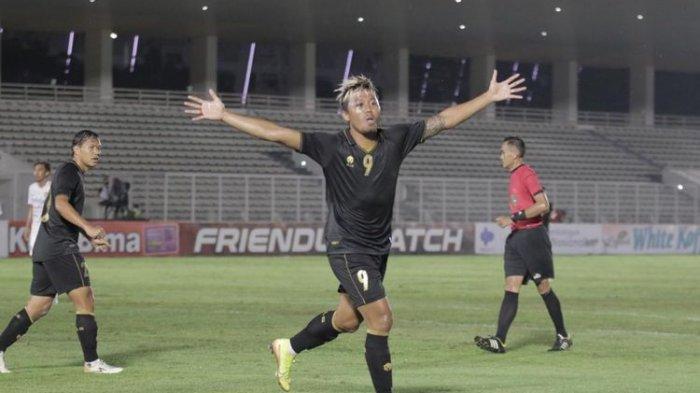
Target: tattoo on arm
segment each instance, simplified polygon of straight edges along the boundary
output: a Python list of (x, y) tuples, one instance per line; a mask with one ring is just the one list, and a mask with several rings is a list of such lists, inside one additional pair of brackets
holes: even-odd
[(436, 115), (431, 117), (426, 120), (426, 124), (423, 136), (423, 141), (424, 141), (446, 129), (444, 118), (439, 114)]

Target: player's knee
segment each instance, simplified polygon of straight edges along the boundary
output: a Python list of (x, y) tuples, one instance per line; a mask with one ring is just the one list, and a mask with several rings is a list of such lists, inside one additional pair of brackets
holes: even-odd
[(335, 329), (341, 332), (346, 333), (352, 333), (356, 331), (359, 327), (361, 322), (354, 314), (340, 315), (336, 313), (333, 319), (333, 325)]
[(393, 326), (393, 316), (391, 312), (386, 312), (381, 314), (374, 325), (374, 329), (386, 333), (390, 332)]
[(332, 321), (334, 329), (340, 332), (345, 333), (352, 333), (356, 331), (359, 327), (362, 322), (361, 316), (357, 313), (354, 309), (346, 307), (340, 307), (333, 313)]
[(80, 288), (79, 291), (81, 292), (70, 293), (69, 295), (74, 304), (76, 312), (80, 314), (90, 314), (94, 313), (94, 298), (92, 290), (89, 286), (85, 288)]
[(75, 310), (76, 314), (94, 314), (95, 310), (94, 309), (94, 304), (91, 302), (87, 303), (81, 304), (75, 304)]
[(543, 295), (546, 294), (551, 291), (551, 287), (549, 279), (542, 279), (537, 285), (537, 289), (539, 294)]
[(32, 296), (28, 302), (25, 308), (32, 321), (35, 321), (44, 316), (49, 312), (53, 304), (54, 297), (36, 297)]
[(505, 291), (516, 293), (519, 293), (520, 288), (522, 284), (523, 278), (518, 276), (510, 276), (506, 278), (504, 287)]
[(335, 324), (335, 328), (341, 332), (346, 333), (353, 333), (358, 330), (358, 329), (360, 325), (360, 321), (356, 319), (352, 320), (349, 319)]
[(53, 299), (43, 304), (42, 304), (39, 310), (40, 316), (42, 317), (48, 314), (53, 304)]

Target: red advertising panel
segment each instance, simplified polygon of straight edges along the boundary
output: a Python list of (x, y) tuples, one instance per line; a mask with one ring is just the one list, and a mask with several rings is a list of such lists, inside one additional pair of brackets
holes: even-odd
[[(109, 244), (107, 251), (96, 252), (89, 241), (81, 234), (79, 240), (80, 252), (87, 256), (111, 257), (120, 256), (166, 255), (179, 255), (179, 243), (180, 239), (178, 223), (166, 222), (154, 223), (139, 221), (95, 221), (92, 223), (103, 227), (107, 233), (106, 238)], [(28, 256), (28, 244), (23, 240), (24, 226), (24, 221), (11, 221), (9, 228), (9, 255), (13, 257)]]
[[(225, 223), (200, 224), (194, 223), (123, 221), (94, 221), (106, 230), (109, 246), (108, 250), (101, 252), (94, 251), (89, 241), (81, 235), (79, 241), (80, 252), (87, 256), (111, 257), (173, 255), (245, 255), (268, 254), (325, 254), (324, 231), (323, 224)], [(474, 226), (470, 224), (395, 226), (392, 235), (392, 254), (474, 254)], [(8, 246), (10, 257), (28, 256), (27, 244), (23, 239), (24, 221), (12, 221), (8, 229)]]

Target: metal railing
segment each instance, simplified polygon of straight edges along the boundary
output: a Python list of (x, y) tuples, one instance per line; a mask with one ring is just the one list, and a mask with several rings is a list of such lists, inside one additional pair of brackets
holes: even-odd
[[(148, 219), (202, 222), (324, 222), (327, 214), (324, 178), (316, 176), (205, 174), (176, 173), (156, 174), (135, 174), (124, 173), (116, 175), (131, 185), (130, 204), (143, 212)], [(581, 223), (700, 224), (700, 197), (696, 191), (682, 190), (654, 183), (563, 181), (545, 181), (546, 190), (554, 207), (565, 211), (568, 222)], [(399, 177), (394, 208), (394, 223), (483, 222), (508, 212), (507, 180), (476, 179)], [(26, 191), (33, 178), (30, 173), (16, 173), (13, 178), (4, 179), (14, 186), (11, 195), (0, 195), (5, 211), (3, 218), (25, 219), (26, 215)], [(96, 206), (92, 189), (92, 207)], [(94, 175), (92, 180), (97, 181), (101, 177)], [(94, 211), (94, 217), (99, 217), (99, 211)]]
[[(180, 107), (188, 95), (193, 94), (205, 97), (205, 92), (120, 88), (115, 88), (106, 92), (94, 87), (5, 83), (0, 86), (0, 99), (11, 100), (39, 100), (79, 102), (104, 101), (125, 104), (138, 104), (171, 107)], [(329, 98), (317, 98), (311, 102), (307, 102), (304, 97), (249, 94), (244, 104), (242, 95), (237, 93), (221, 93), (220, 96), (226, 105), (233, 108), (244, 108), (266, 110), (285, 110), (327, 112), (336, 112), (338, 108), (336, 101)], [(549, 109), (514, 107), (500, 105), (495, 107), (494, 118), (500, 120), (553, 123), (570, 123), (567, 113)], [(644, 119), (640, 116), (619, 112), (577, 111), (577, 122), (581, 124), (616, 126), (644, 125)], [(654, 125), (668, 127), (700, 128), (700, 117), (668, 115), (655, 115)], [(453, 103), (409, 102), (406, 108), (408, 117), (436, 113)], [(382, 101), (382, 108), (389, 113), (399, 113), (399, 103), (394, 101)]]
[(7, 100), (38, 100), (59, 101), (82, 102), (95, 97), (99, 97), (100, 89), (81, 86), (63, 86), (59, 85), (27, 84), (4, 83), (0, 85), (0, 99)]
[[(279, 176), (169, 173), (162, 176), (136, 176), (128, 178), (132, 185), (132, 203), (138, 204), (150, 218), (201, 222), (242, 221), (285, 222), (317, 222), (326, 220), (327, 208), (325, 202), (325, 181), (323, 177), (311, 176)], [(563, 209), (571, 223), (700, 223), (700, 198), (696, 194), (653, 183), (594, 182), (572, 181), (551, 181), (546, 183), (548, 195), (556, 209)], [(507, 214), (507, 180), (399, 177), (394, 210), (394, 221), (398, 223), (426, 223), (491, 221), (496, 215)]]
[[(584, 124), (604, 125), (621, 126), (626, 126), (633, 123), (633, 116), (627, 113), (617, 112), (582, 111), (578, 111), (577, 118), (579, 123)], [(636, 124), (642, 124), (641, 122)]]
[(655, 115), (655, 125), (660, 126), (676, 127), (693, 129), (694, 128), (700, 128), (700, 117), (685, 116), (671, 115)]

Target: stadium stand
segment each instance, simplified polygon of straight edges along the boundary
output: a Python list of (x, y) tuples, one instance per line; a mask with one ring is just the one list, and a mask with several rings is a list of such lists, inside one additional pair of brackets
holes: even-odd
[[(199, 220), (237, 219), (260, 220), (305, 220), (319, 218), (323, 213), (322, 208), (310, 208), (323, 204), (319, 182), (312, 187), (298, 185), (296, 180), (283, 181), (285, 176), (305, 176), (311, 172), (295, 166), (289, 150), (239, 134), (222, 125), (199, 124), (195, 128), (179, 108), (149, 105), (0, 100), (0, 133), (3, 143), (0, 147), (16, 157), (31, 161), (40, 158), (57, 163), (67, 158), (71, 134), (80, 129), (91, 128), (101, 134), (104, 147), (102, 164), (88, 183), (89, 193), (96, 194), (102, 174), (118, 174), (132, 182), (132, 202), (148, 206), (149, 216)], [(668, 165), (700, 167), (700, 158), (694, 153), (700, 146), (696, 131), (681, 129), (657, 129), (601, 126), (587, 127), (565, 124), (476, 119), (420, 145), (407, 159), (402, 168), (403, 193), (414, 192), (410, 178), (426, 179), (420, 191), (426, 197), (421, 202), (428, 216), (418, 217), (409, 196), (398, 203), (401, 216), (408, 220), (438, 221), (460, 213), (442, 205), (445, 198), (449, 206), (461, 206), (470, 201), (475, 212), (491, 211), (485, 196), (474, 195), (460, 179), (502, 182), (506, 177), (498, 162), (498, 146), (505, 135), (520, 135), (528, 144), (527, 160), (540, 172), (545, 183), (556, 184), (559, 180), (597, 182), (602, 188), (609, 187), (613, 194), (657, 195), (662, 169)], [(250, 110), (254, 114), (306, 132), (336, 132), (344, 126), (336, 113), (281, 110)], [(632, 221), (639, 218), (639, 206), (611, 210), (603, 218), (598, 207), (598, 213), (571, 212), (575, 219), (588, 222), (601, 221), (626, 221), (620, 215)], [(303, 192), (305, 201), (312, 201), (308, 211), (309, 217), (298, 217), (296, 206), (284, 206)], [(247, 202), (219, 197), (219, 189), (228, 188), (224, 195), (232, 195), (244, 188), (256, 197)], [(166, 188), (163, 173), (168, 173), (167, 209), (155, 190)], [(558, 192), (572, 201), (581, 193), (558, 186)], [(387, 124), (418, 120), (385, 115), (382, 123)], [(451, 178), (449, 185), (431, 187), (428, 179)], [(251, 175), (247, 181), (206, 174)], [(198, 209), (193, 213), (191, 192), (194, 182)], [(691, 212), (696, 202), (683, 200), (679, 203)], [(488, 187), (498, 197), (501, 186), (488, 183)], [(465, 220), (486, 218), (467, 214)], [(655, 221), (659, 218), (648, 217), (646, 221)], [(430, 197), (435, 188), (440, 193)], [(670, 211), (669, 217), (679, 213)]]
[[(161, 172), (299, 174), (290, 161), (285, 164), (286, 150), (271, 144), (257, 141), (218, 125), (205, 125), (194, 128), (188, 119), (178, 110), (157, 107), (60, 103), (41, 103), (36, 101), (29, 107), (23, 104), (2, 102), (2, 136), (11, 153), (29, 159), (40, 156), (55, 162), (64, 158), (69, 137), (77, 129), (92, 128), (101, 133), (105, 150), (105, 159), (101, 166), (101, 172)], [(498, 165), (497, 148), (504, 135), (521, 135), (529, 144), (529, 160), (549, 179), (569, 178), (571, 173), (576, 173), (580, 180), (645, 181), (660, 173), (658, 169), (630, 155), (622, 154), (613, 146), (579, 131), (573, 126), (492, 121), (488, 122), (473, 122), (432, 140), (419, 148), (405, 163), (402, 174), (412, 176), (498, 177), (502, 174)], [(344, 126), (336, 115), (298, 112), (258, 111), (259, 115), (305, 131), (335, 132)], [(407, 120), (388, 116), (383, 123), (388, 124)]]

